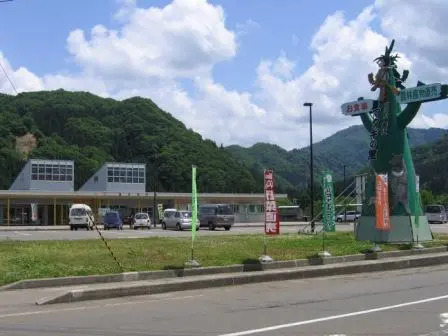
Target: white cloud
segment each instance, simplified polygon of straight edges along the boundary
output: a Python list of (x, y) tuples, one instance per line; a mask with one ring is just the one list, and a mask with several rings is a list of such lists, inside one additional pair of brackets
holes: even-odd
[[(228, 89), (214, 79), (212, 70), (216, 64), (233, 59), (238, 51), (238, 36), (260, 26), (250, 18), (232, 30), (226, 25), (224, 9), (205, 0), (175, 0), (165, 7), (138, 8), (135, 0), (117, 0), (118, 10), (114, 17), (120, 24), (120, 29), (112, 30), (101, 24), (94, 26), (88, 34), (76, 28), (67, 38), (67, 49), (82, 71), (77, 74), (49, 74), (40, 78), (23, 67), (14, 69), (0, 54), (0, 59), (20, 91), (63, 88), (71, 90), (90, 91), (101, 96), (122, 99), (137, 95), (151, 98), (161, 107), (206, 137), (214, 139), (217, 143), (250, 145), (258, 141), (275, 143), (289, 149), (308, 145), (308, 109), (302, 105), (306, 101), (313, 102), (313, 123), (315, 140), (320, 140), (341, 129), (360, 122), (358, 117), (352, 118), (341, 115), (340, 105), (346, 101), (355, 100), (360, 96), (375, 97), (379, 92), (371, 93), (366, 74), (378, 70), (373, 59), (381, 54), (392, 37), (397, 39), (396, 47), (400, 52), (399, 69), (408, 68), (412, 73), (406, 85), (413, 86), (418, 79), (429, 82), (443, 82), (448, 74), (448, 61), (445, 56), (448, 46), (444, 32), (444, 18), (448, 12), (447, 1), (428, 0), (423, 5), (416, 1), (392, 0), (377, 0), (374, 5), (367, 7), (355, 19), (347, 20), (341, 11), (328, 16), (311, 40), (310, 46), (313, 64), (301, 74), (296, 74), (296, 57), (281, 51), (275, 60), (263, 59), (255, 70), (255, 89), (251, 92), (240, 92)], [(431, 115), (420, 113), (411, 125), (422, 127), (448, 127), (448, 117), (441, 113)], [(182, 85), (182, 78), (192, 82), (196, 92), (188, 92)], [(12, 92), (9, 84), (0, 78), (0, 91)], [(384, 34), (372, 28), (374, 20), (379, 20)], [(293, 43), (298, 43), (297, 37), (293, 35)]]

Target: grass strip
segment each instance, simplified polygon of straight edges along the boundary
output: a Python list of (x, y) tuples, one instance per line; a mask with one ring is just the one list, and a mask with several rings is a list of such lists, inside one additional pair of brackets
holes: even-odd
[[(0, 285), (26, 279), (115, 273), (119, 272), (116, 264), (100, 239), (96, 240), (48, 241), (0, 241)], [(204, 266), (220, 266), (255, 262), (263, 254), (265, 238), (267, 245), (267, 254), (277, 261), (308, 258), (320, 252), (322, 247), (322, 236), (287, 234), (271, 237), (249, 234), (248, 235), (216, 236), (199, 236), (195, 243), (195, 258)], [(154, 237), (138, 239), (116, 239), (107, 241), (126, 271), (162, 270), (182, 267), (190, 257), (191, 239), (182, 237), (176, 238)], [(373, 245), (368, 242), (355, 241), (351, 232), (326, 233), (326, 249), (334, 256), (348, 255), (362, 253)], [(436, 235), (436, 240), (423, 244), (427, 247), (439, 246), (448, 244), (448, 235)], [(410, 245), (380, 245), (384, 251), (408, 249)]]

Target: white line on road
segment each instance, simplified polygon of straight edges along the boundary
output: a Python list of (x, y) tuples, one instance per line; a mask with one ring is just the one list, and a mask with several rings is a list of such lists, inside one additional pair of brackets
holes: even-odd
[(182, 300), (195, 298), (204, 296), (201, 294), (199, 295), (194, 295), (178, 297), (171, 297), (155, 299), (138, 301), (132, 301), (113, 303), (91, 306), (85, 306), (68, 308), (64, 308), (43, 310), (30, 311), (26, 312), (12, 313), (0, 314), (0, 319), (16, 317), (30, 316), (35, 315), (47, 314), (65, 312), (74, 311), (78, 311), (96, 309), (115, 306), (120, 306), (140, 304), (155, 302), (158, 302), (174, 300)]
[(385, 311), (419, 304), (448, 299), (448, 295), (441, 296), (435, 297), (414, 301), (393, 305), (376, 308), (343, 314), (330, 316), (314, 319), (309, 320), (290, 323), (278, 325), (268, 327), (237, 332), (225, 334), (217, 335), (220, 336), (242, 336), (258, 334), (276, 330), (295, 327), (305, 325), (323, 322), (350, 317), (369, 314), (377, 312)]
[(25, 236), (29, 236), (33, 234), (30, 233), (26, 233), (17, 231), (13, 231), (14, 234)]

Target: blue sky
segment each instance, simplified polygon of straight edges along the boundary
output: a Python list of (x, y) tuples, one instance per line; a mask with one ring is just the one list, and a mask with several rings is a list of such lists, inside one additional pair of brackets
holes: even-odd
[[(435, 36), (445, 36), (444, 18), (448, 15), (448, 3), (430, 1), (425, 5), (402, 0), (327, 0), (311, 1), (283, 0), (278, 2), (263, 0), (136, 0), (124, 22), (116, 19), (116, 13), (132, 0), (16, 0), (0, 5), (0, 59), (8, 68), (9, 75), (21, 91), (63, 88), (69, 90), (81, 90), (119, 99), (135, 95), (151, 98), (161, 107), (207, 138), (226, 144), (238, 144), (249, 146), (259, 141), (275, 143), (289, 149), (307, 145), (307, 112), (301, 107), (305, 99), (315, 102), (315, 136), (318, 141), (343, 128), (360, 123), (359, 119), (340, 116), (340, 105), (349, 99), (371, 95), (366, 73), (377, 70), (372, 59), (381, 54), (392, 38), (397, 38), (397, 50), (403, 53), (402, 64), (410, 67), (411, 75), (408, 85), (413, 86), (417, 78), (432, 82), (443, 82), (448, 74), (448, 42), (433, 43)], [(445, 113), (444, 101), (425, 107), (414, 122), (413, 127), (448, 127), (448, 117)], [(12, 93), (11, 89), (0, 72), (0, 92)], [(92, 36), (91, 29), (98, 25), (104, 26), (102, 36)], [(117, 31), (120, 41), (111, 38), (111, 31)], [(189, 64), (189, 69), (176, 67), (181, 63)], [(156, 8), (159, 14), (150, 16), (151, 8)], [(219, 6), (224, 10), (225, 21), (219, 14)], [(145, 21), (138, 21), (139, 14), (145, 13)], [(189, 24), (183, 18), (188, 16), (194, 22)], [(166, 8), (172, 3), (173, 15)], [(161, 56), (152, 59), (149, 55), (154, 54)], [(183, 26), (178, 32), (172, 27)], [(122, 34), (128, 28), (128, 36)]]
[[(233, 60), (219, 64), (213, 69), (216, 79), (231, 89), (249, 89), (252, 85), (254, 70), (262, 58), (271, 59), (278, 57), (281, 50), (294, 60), (298, 61), (296, 71), (300, 73), (312, 64), (311, 55), (308, 47), (311, 37), (329, 14), (342, 9), (348, 18), (355, 18), (372, 1), (359, 0), (320, 1), (318, 5), (311, 1), (284, 0), (279, 6), (268, 0), (227, 0), (210, 2), (224, 7), (227, 17), (227, 25), (237, 30), (249, 20), (255, 22), (254, 26), (249, 25), (243, 29), (248, 31), (239, 36), (240, 46), (239, 54)], [(66, 49), (66, 40), (70, 32), (77, 28), (89, 32), (92, 27), (100, 23), (112, 29), (119, 29), (119, 24), (112, 18), (118, 7), (116, 0), (14, 0), (14, 3), (3, 3), (0, 8), (0, 48), (15, 66), (26, 65), (28, 69), (40, 76), (50, 72), (73, 71), (78, 69), (70, 59)], [(153, 6), (163, 7), (172, 1), (140, 0), (136, 2), (140, 8)], [(297, 37), (296, 43), (293, 40), (293, 35)]]

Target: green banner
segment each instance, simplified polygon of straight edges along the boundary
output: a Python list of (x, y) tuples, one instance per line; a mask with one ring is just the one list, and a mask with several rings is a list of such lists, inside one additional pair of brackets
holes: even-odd
[(323, 230), (326, 232), (335, 232), (336, 228), (335, 227), (335, 208), (334, 201), (333, 180), (331, 172), (324, 172), (322, 177), (323, 197), (322, 206), (322, 210)]
[(192, 166), (192, 229), (191, 227), (192, 233), (192, 242), (195, 240), (198, 215), (197, 217), (197, 196), (196, 175), (196, 166)]

